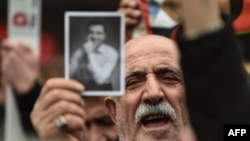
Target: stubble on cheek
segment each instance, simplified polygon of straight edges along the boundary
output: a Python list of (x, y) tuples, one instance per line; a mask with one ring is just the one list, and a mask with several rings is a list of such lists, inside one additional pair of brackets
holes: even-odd
[(129, 111), (132, 109), (129, 109), (129, 106), (125, 104), (124, 105), (118, 104), (116, 104), (116, 110), (117, 116), (116, 114), (117, 127), (120, 140), (121, 139), (127, 141), (135, 141), (136, 136), (140, 127), (139, 125), (136, 125), (135, 121), (132, 121), (132, 116), (136, 116), (134, 115), (129, 115)]
[(123, 140), (125, 139), (125, 141), (128, 140), (128, 119), (127, 121), (128, 115), (126, 113), (127, 109), (126, 106), (122, 106), (119, 101), (118, 103), (117, 101), (116, 106), (116, 120), (118, 132), (119, 138)]

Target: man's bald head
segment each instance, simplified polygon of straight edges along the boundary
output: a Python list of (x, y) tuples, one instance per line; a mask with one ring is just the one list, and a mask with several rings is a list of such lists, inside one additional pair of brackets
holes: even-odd
[[(170, 63), (174, 65), (175, 67), (179, 69), (180, 67), (179, 65), (180, 57), (178, 49), (176, 43), (172, 40), (168, 38), (162, 36), (156, 35), (147, 35), (145, 36), (139, 37), (131, 40), (129, 41), (125, 44), (125, 48), (126, 70), (128, 69), (131, 63), (132, 60), (134, 62), (135, 57), (136, 58), (140, 58), (140, 56), (147, 56), (150, 58), (154, 56), (158, 56), (163, 54), (170, 59), (171, 59)], [(150, 62), (146, 62), (144, 63), (148, 63)]]
[(163, 49), (166, 50), (171, 49), (175, 55), (177, 55), (179, 62), (179, 54), (177, 46), (177, 44), (172, 40), (163, 36), (155, 35), (148, 35), (140, 37), (131, 40), (126, 43), (125, 45), (125, 49), (126, 59), (128, 59), (133, 55), (135, 55), (135, 53), (138, 55), (145, 53), (145, 49), (148, 53), (149, 52), (153, 51), (152, 52)]

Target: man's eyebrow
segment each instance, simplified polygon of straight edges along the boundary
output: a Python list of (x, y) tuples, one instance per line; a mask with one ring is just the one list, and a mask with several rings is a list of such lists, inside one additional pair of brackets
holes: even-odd
[(133, 77), (141, 77), (145, 76), (145, 73), (140, 71), (133, 71), (131, 72), (130, 72), (127, 74), (125, 79), (127, 80), (128, 78)]
[(182, 77), (182, 73), (176, 69), (171, 67), (165, 66), (167, 67), (162, 67), (155, 70), (155, 74), (161, 74), (168, 73), (172, 73), (177, 74), (177, 75)]

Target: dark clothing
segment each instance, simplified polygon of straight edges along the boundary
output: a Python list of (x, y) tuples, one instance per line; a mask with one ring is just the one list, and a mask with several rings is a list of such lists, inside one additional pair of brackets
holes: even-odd
[(152, 28), (152, 30), (153, 34), (158, 35), (165, 36), (166, 37), (170, 37), (174, 30), (177, 26), (175, 26), (171, 28), (154, 28), (156, 27)]
[(2, 105), (0, 105), (0, 141), (2, 140), (4, 132), (3, 129), (4, 131), (4, 108), (6, 108)]
[[(30, 117), (30, 114), (33, 108), (33, 106), (40, 93), (42, 85), (38, 82), (37, 81), (32, 89), (32, 90), (25, 94), (19, 95), (21, 94), (16, 94), (18, 93), (14, 90), (16, 100), (17, 104), (19, 110), (21, 123), (25, 132), (26, 133), (30, 135), (36, 135), (35, 131), (32, 125)], [(3, 105), (0, 105), (0, 141), (3, 137), (4, 121), (4, 119), (5, 113)]]
[(186, 84), (187, 105), (189, 110), (191, 122), (197, 135), (198, 141), (223, 141), (223, 124), (250, 124), (250, 87), (249, 76), (246, 72), (243, 66), (242, 57), (232, 28), (228, 21), (225, 25), (221, 30), (203, 36), (193, 40), (186, 40), (182, 34), (182, 29), (178, 30), (177, 39), (181, 53), (181, 64), (182, 66)]
[[(89, 69), (88, 70), (87, 65), (89, 61), (86, 53), (83, 49), (84, 48), (79, 48), (77, 53), (81, 51), (82, 54), (81, 55), (78, 61), (78, 57), (77, 59), (72, 59), (72, 60), (77, 62), (78, 68), (77, 66), (76, 70), (73, 70), (75, 72), (71, 74), (70, 78), (74, 79), (83, 84), (85, 84), (86, 89), (87, 88), (90, 87), (86, 85), (90, 84), (90, 81), (94, 81), (93, 77), (91, 76), (93, 75)], [(71, 58), (74, 58), (74, 54), (73, 57)], [(70, 68), (72, 69), (72, 67)], [(89, 90), (88, 88), (87, 90)]]
[(237, 35), (238, 39), (239, 39), (242, 46), (243, 57), (245, 61), (250, 62), (250, 32), (246, 34), (243, 34)]
[(36, 82), (34, 86), (28, 93), (20, 95), (15, 91), (14, 91), (16, 98), (17, 106), (20, 112), (21, 123), (22, 123), (24, 131), (27, 133), (35, 133), (34, 129), (31, 122), (30, 115), (30, 114), (37, 99), (40, 93), (42, 86), (39, 82)]

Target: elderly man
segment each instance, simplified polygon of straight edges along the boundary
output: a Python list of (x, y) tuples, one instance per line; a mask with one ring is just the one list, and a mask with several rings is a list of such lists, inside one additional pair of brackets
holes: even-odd
[(178, 130), (182, 128), (187, 122), (187, 116), (184, 101), (184, 87), (182, 73), (179, 64), (179, 57), (177, 49), (173, 41), (163, 37), (150, 35), (130, 41), (126, 44), (126, 66), (125, 70), (126, 76), (126, 91), (125, 95), (116, 99), (107, 98), (105, 101), (106, 106), (109, 110), (111, 117), (117, 123), (120, 140), (169, 140), (173, 140), (176, 138)]
[[(113, 120), (117, 125), (119, 137), (121, 141), (130, 140), (175, 140), (177, 136), (177, 132), (184, 126), (188, 124), (187, 115), (184, 99), (185, 93), (182, 72), (179, 63), (179, 55), (175, 44), (172, 40), (159, 36), (150, 35), (132, 40), (125, 45), (126, 59), (125, 67), (126, 79), (126, 90), (124, 95), (116, 98), (112, 97), (105, 98), (105, 104)], [(46, 83), (34, 108), (31, 117), (34, 125), (40, 137), (44, 140), (65, 140), (70, 141), (81, 140), (84, 133), (84, 124), (87, 116), (84, 109), (84, 103), (79, 93), (84, 90), (84, 86), (77, 82), (72, 80), (55, 78), (50, 80)], [(55, 120), (61, 122), (61, 125), (55, 124)]]

